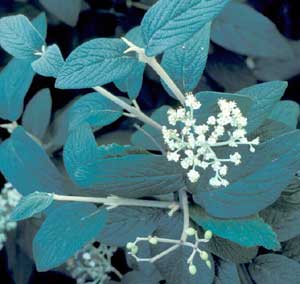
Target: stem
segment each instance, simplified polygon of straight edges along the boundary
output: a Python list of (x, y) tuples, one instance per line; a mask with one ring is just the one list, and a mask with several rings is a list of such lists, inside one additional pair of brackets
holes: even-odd
[(152, 68), (157, 74), (165, 83), (173, 93), (178, 99), (183, 106), (185, 101), (185, 97), (184, 95), (174, 82), (167, 73), (158, 62), (155, 57), (151, 57), (150, 59), (148, 56), (147, 64), (152, 67)]
[(161, 125), (146, 115), (140, 110), (128, 104), (111, 93), (102, 87), (98, 86), (97, 86), (93, 88), (93, 89), (98, 92), (102, 95), (130, 113), (143, 122), (161, 131), (162, 127)]
[(181, 241), (184, 242), (187, 240), (187, 236), (186, 231), (189, 227), (189, 219), (190, 219), (189, 215), (188, 200), (187, 194), (184, 188), (179, 191), (179, 195), (181, 207), (183, 211), (184, 220), (183, 221), (183, 229), (181, 237)]
[(144, 49), (137, 46), (133, 43), (124, 37), (120, 38), (127, 44), (129, 48), (123, 53), (127, 53), (132, 51), (137, 53), (138, 55), (139, 61), (143, 62), (147, 64), (152, 67), (152, 68), (165, 83), (181, 103), (183, 106), (185, 102), (185, 97), (184, 95), (174, 82), (167, 73), (158, 62), (155, 57), (149, 57), (145, 54), (145, 50)]
[(81, 202), (101, 204), (108, 206), (116, 207), (119, 206), (126, 206), (147, 207), (169, 209), (179, 208), (179, 203), (175, 202), (156, 201), (150, 200), (128, 199), (115, 196), (106, 197), (106, 198), (93, 197), (73, 196), (69, 196), (54, 194), (53, 199), (57, 201), (74, 202)]
[(127, 7), (134, 7), (147, 11), (150, 7), (147, 5), (142, 3), (136, 2), (130, 1), (132, 0), (127, 0)]

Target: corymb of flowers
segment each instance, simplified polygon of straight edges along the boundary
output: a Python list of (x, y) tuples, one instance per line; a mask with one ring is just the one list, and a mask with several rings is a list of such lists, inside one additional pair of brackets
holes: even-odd
[(242, 161), (242, 157), (238, 151), (234, 152), (227, 157), (218, 157), (214, 149), (218, 147), (222, 147), (226, 146), (236, 148), (240, 145), (249, 145), (251, 152), (255, 152), (255, 146), (259, 144), (259, 137), (249, 141), (246, 136), (247, 118), (243, 115), (236, 102), (223, 99), (218, 100), (218, 105), (220, 112), (215, 116), (209, 116), (205, 124), (197, 124), (197, 120), (195, 114), (196, 111), (201, 111), (201, 102), (191, 93), (187, 93), (185, 99), (184, 106), (175, 109), (171, 108), (168, 111), (168, 120), (170, 125), (175, 127), (170, 129), (165, 126), (162, 129), (163, 137), (165, 142), (168, 147), (167, 160), (180, 163), (181, 167), (187, 170), (187, 175), (190, 182), (195, 183), (198, 181), (201, 175), (201, 169), (205, 170), (210, 166), (215, 173), (215, 176), (211, 177), (209, 182), (212, 187), (229, 186), (229, 181), (225, 178), (228, 172), (228, 167), (225, 163), (232, 163), (238, 166)]

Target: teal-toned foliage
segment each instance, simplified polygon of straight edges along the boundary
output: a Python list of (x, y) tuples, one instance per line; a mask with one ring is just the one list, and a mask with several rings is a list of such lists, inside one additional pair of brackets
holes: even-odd
[[(300, 168), (299, 104), (282, 99), (287, 88), (287, 82), (279, 80), (257, 84), (245, 69), (254, 56), (287, 60), (293, 56), (290, 47), (270, 21), (245, 4), (224, 0), (159, 0), (145, 14), (139, 26), (133, 28), (119, 38), (95, 38), (79, 45), (64, 59), (58, 44), (46, 45), (47, 23), (44, 12), (31, 21), (23, 15), (8, 16), (0, 19), (0, 46), (13, 57), (0, 74), (0, 118), (9, 121), (2, 125), (11, 135), (0, 144), (0, 169), (5, 178), (24, 196), (11, 215), (11, 220), (37, 219), (41, 224), (33, 241), (33, 255), (38, 271), (46, 271), (62, 265), (88, 243), (94, 241), (128, 250), (127, 262), (132, 271), (126, 272), (120, 284), (156, 284), (163, 279), (168, 284), (202, 284), (279, 283), (299, 283), (300, 183), (297, 174)], [(80, 89), (67, 93), (81, 95), (51, 117), (57, 90), (41, 89), (24, 105), (24, 100), (35, 74), (50, 78), (61, 96), (64, 89)], [(76, 25), (82, 1), (52, 1), (40, 0), (41, 4), (59, 19), (71, 26)], [(152, 112), (145, 110), (140, 102), (151, 96), (156, 97), (156, 88), (143, 90), (143, 82), (149, 72), (164, 88), (164, 98), (157, 98), (157, 103)], [(220, 69), (218, 53), (221, 49), (211, 45), (210, 39), (218, 45), (249, 57), (233, 60), (236, 70)], [(213, 89), (203, 87), (203, 75), (206, 71), (212, 79), (220, 78), (220, 85)], [(232, 77), (246, 78), (247, 87), (226, 79), (227, 70)], [(227, 183), (216, 184), (224, 175)], [(180, 155), (182, 151), (188, 158), (186, 162)], [(242, 14), (243, 18), (237, 21), (236, 13)], [(142, 125), (131, 123), (132, 119), (138, 120)], [(259, 26), (252, 24), (253, 18)]]

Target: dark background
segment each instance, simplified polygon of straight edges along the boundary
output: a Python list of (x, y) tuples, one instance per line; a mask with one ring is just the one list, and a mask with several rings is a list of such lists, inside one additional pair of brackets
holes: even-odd
[[(128, 8), (125, 0), (86, 0), (90, 7), (81, 12), (76, 27), (71, 27), (57, 20), (51, 15), (47, 14), (48, 22), (48, 27), (47, 44), (55, 43), (54, 42), (58, 44), (65, 58), (77, 46), (81, 43), (90, 39), (98, 37), (107, 37), (118, 36), (126, 32), (133, 27), (139, 24), (145, 11), (134, 7)], [(281, 33), (286, 37), (293, 40), (300, 40), (300, 0), (249, 0), (248, 2), (256, 9), (273, 21)], [(54, 79), (36, 76), (25, 100), (25, 104), (39, 90), (43, 88), (50, 88), (53, 101), (53, 111), (61, 108), (77, 95), (82, 95), (89, 90), (71, 91), (61, 91), (53, 88), (54, 84)], [(151, 110), (164, 103), (167, 99), (167, 95), (153, 74), (148, 70), (144, 78), (144, 85), (138, 100), (143, 109)], [(34, 17), (44, 10), (37, 0), (22, 1), (4, 0), (0, 0), (0, 17), (20, 13), (24, 14), (30, 18)], [(59, 272), (38, 273), (34, 271), (30, 278), (29, 284), (65, 283), (65, 284), (76, 282)], [(11, 273), (7, 269), (11, 251), (9, 247), (0, 252), (0, 284), (13, 283)], [(289, 86), (284, 98), (300, 102), (300, 75), (297, 75), (289, 79)], [(207, 70), (204, 75), (205, 80), (202, 81), (202, 87), (213, 89), (217, 91), (224, 91), (224, 87)], [(221, 47), (215, 46), (214, 50), (221, 54), (220, 58), (226, 57), (227, 61), (241, 60), (241, 56), (224, 50)], [(126, 272), (127, 268), (124, 264), (124, 255), (120, 252), (114, 257), (113, 261), (117, 268), (122, 272)], [(6, 65), (10, 58), (4, 51), (0, 50), (0, 69)], [(24, 255), (17, 252), (16, 258), (26, 267), (27, 263)], [(9, 136), (4, 130), (0, 130), (0, 136), (2, 140)], [(120, 127), (121, 121), (110, 126), (110, 129)], [(114, 92), (118, 93), (117, 89), (112, 85), (108, 88), (113, 88)], [(19, 267), (20, 273), (26, 268)], [(153, 1), (142, 1), (147, 4)], [(1, 178), (1, 184), (5, 181)]]

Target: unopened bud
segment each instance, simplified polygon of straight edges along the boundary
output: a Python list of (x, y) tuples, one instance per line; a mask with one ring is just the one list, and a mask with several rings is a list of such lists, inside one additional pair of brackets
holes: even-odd
[(206, 240), (210, 240), (211, 239), (213, 234), (212, 235), (212, 231), (209, 230), (205, 232), (204, 237)]
[(195, 275), (197, 273), (197, 269), (195, 265), (190, 265), (189, 267), (189, 271), (191, 275)]
[(131, 253), (134, 255), (136, 255), (138, 251), (138, 246), (134, 245), (131, 250)]
[(126, 246), (127, 249), (130, 250), (134, 247), (134, 243), (130, 242), (128, 242)]
[(196, 232), (194, 228), (190, 227), (191, 228), (187, 228), (185, 231), (188, 236), (192, 236), (195, 235)]
[(207, 259), (206, 264), (209, 269), (211, 269), (212, 265), (211, 266), (211, 262), (212, 261), (208, 260)]
[(149, 237), (149, 243), (153, 245), (157, 245), (158, 241), (156, 237)]
[(200, 253), (200, 257), (203, 261), (207, 261), (208, 259), (208, 253), (204, 251), (201, 251)]

